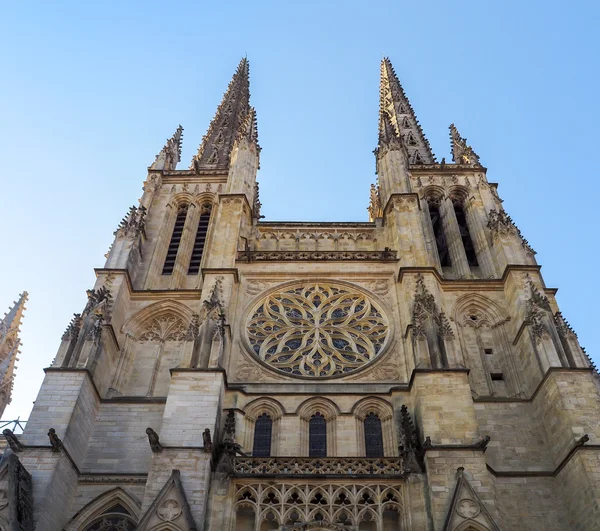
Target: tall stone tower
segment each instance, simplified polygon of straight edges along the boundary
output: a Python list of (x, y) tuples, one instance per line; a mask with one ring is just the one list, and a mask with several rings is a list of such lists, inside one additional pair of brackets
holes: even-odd
[(19, 335), (21, 322), (28, 296), (28, 292), (22, 292), (18, 299), (0, 321), (0, 417), (2, 416), (7, 405), (11, 403), (11, 398), (14, 382), (16, 363), (20, 352), (21, 342)]
[(239, 65), (189, 169), (177, 170), (183, 131), (180, 126), (150, 166), (139, 205), (132, 207), (116, 230), (114, 243), (80, 314), (76, 314), (64, 334), (56, 359), (49, 368), (23, 436), (6, 435), (13, 453), (3, 463), (32, 476), (33, 489), (22, 488), (0, 511), (0, 526), (16, 525), (31, 506), (38, 531), (181, 530), (346, 530), (393, 531), (600, 530), (600, 397), (597, 373), (555, 303), (555, 290), (545, 286), (533, 251), (505, 210), (477, 155), (453, 124), (450, 128), (452, 162), (437, 162), (388, 58), (381, 63), (379, 141), (375, 151), (378, 183), (370, 188), (369, 221), (324, 223), (261, 220), (256, 178), (260, 155), (255, 112), (249, 103), (249, 67), (246, 58)]

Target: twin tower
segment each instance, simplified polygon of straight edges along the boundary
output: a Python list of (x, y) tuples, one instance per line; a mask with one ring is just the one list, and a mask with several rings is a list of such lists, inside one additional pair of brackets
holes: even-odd
[(555, 303), (555, 289), (545, 287), (534, 252), (505, 210), (476, 153), (451, 125), (452, 162), (437, 162), (388, 58), (381, 63), (379, 133), (376, 157), (378, 184), (371, 187), (368, 222), (262, 221), (256, 179), (260, 155), (255, 112), (249, 103), (249, 70), (246, 58), (239, 65), (189, 169), (178, 170), (182, 133), (180, 127), (151, 164), (139, 204), (132, 207), (115, 231), (115, 239), (84, 306), (67, 327), (22, 436), (4, 432), (10, 446), (0, 464), (0, 488), (7, 494), (0, 506), (0, 528), (47, 531), (169, 530), (250, 531), (280, 530), (425, 531), (600, 530), (600, 396), (597, 372)]

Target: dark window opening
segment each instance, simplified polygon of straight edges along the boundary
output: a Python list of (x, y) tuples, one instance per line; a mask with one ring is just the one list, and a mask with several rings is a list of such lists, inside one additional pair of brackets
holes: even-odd
[(441, 217), (438, 205), (432, 201), (428, 203), (430, 217), (439, 258), (442, 267), (447, 267), (451, 266), (451, 262), (447, 244), (443, 229)]
[(203, 205), (195, 238), (190, 262), (188, 270), (188, 274), (198, 274), (199, 271), (207, 234), (211, 212), (211, 205)]
[(318, 412), (311, 417), (309, 424), (309, 457), (326, 457), (327, 453), (327, 444), (326, 421), (322, 414)]
[(493, 350), (490, 348), (485, 348), (484, 350), (485, 354), (491, 355), (493, 354)]
[(364, 425), (366, 457), (383, 457), (384, 455), (382, 429), (382, 424), (380, 419), (375, 413), (370, 413), (365, 418)]
[(503, 374), (501, 373), (491, 373), (490, 376), (492, 381), (502, 381), (503, 379)]
[(179, 207), (170, 243), (167, 252), (162, 272), (163, 275), (172, 275), (178, 251), (182, 236), (189, 205), (184, 205)]
[(469, 266), (478, 266), (478, 262), (477, 257), (472, 239), (469, 230), (464, 209), (462, 204), (458, 202), (454, 202), (454, 209), (459, 228), (460, 234)]
[(269, 415), (265, 413), (259, 416), (255, 423), (253, 451), (253, 456), (258, 457), (269, 457), (271, 453), (272, 426), (273, 422)]

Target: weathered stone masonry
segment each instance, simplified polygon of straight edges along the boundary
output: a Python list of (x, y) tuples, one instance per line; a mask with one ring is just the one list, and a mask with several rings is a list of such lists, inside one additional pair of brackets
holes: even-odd
[(0, 529), (104, 531), (113, 530), (368, 530), (381, 531), (600, 530), (600, 387), (597, 373), (556, 304), (554, 289), (546, 288), (532, 248), (504, 209), (495, 183), (489, 183), (479, 157), (453, 124), (450, 128), (452, 162), (437, 162), (388, 58), (381, 63), (379, 142), (375, 151), (378, 183), (370, 187), (369, 221), (325, 223), (261, 221), (257, 179), (260, 153), (255, 110), (249, 105), (249, 66), (242, 60), (188, 170), (178, 170), (183, 130), (180, 126), (151, 164), (139, 204), (132, 207), (118, 226), (112, 246), (82, 309), (69, 324), (22, 436), (4, 433), (10, 446), (0, 464)]

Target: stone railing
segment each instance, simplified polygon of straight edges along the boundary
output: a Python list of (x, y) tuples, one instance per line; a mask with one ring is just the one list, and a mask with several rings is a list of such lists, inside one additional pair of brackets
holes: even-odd
[(398, 260), (396, 250), (384, 250), (382, 251), (239, 251), (237, 259), (250, 262), (255, 261), (394, 261)]
[(386, 477), (403, 478), (409, 475), (402, 459), (398, 457), (388, 458), (336, 457), (316, 458), (312, 457), (235, 457), (233, 474), (237, 477), (301, 476), (338, 477)]

